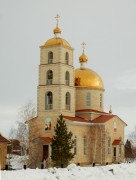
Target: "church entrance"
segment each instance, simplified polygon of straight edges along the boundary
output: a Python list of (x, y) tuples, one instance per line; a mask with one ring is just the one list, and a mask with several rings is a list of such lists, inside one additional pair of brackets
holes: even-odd
[(116, 161), (116, 147), (114, 147), (114, 161)]
[(43, 145), (43, 161), (47, 159), (49, 154), (49, 146), (47, 145)]

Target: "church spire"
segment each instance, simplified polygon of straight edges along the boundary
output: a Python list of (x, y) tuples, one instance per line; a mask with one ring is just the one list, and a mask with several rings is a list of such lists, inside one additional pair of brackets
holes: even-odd
[(86, 45), (84, 41), (81, 45), (82, 45), (82, 50), (83, 48), (82, 53), (83, 54), (79, 57), (80, 65), (81, 65), (80, 68), (83, 69), (85, 68), (85, 64), (86, 64), (88, 59), (84, 52), (85, 46)]
[(58, 24), (60, 16), (57, 14), (55, 18), (57, 23), (56, 22), (56, 27), (53, 31), (55, 35), (55, 37), (59, 37), (61, 33), (61, 30), (58, 26)]

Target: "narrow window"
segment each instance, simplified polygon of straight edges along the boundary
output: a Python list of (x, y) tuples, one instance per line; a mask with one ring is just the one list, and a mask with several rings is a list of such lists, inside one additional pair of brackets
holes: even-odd
[(111, 154), (111, 137), (108, 137), (108, 154)]
[(53, 96), (52, 91), (51, 93), (50, 91), (46, 93), (45, 98), (45, 109), (53, 109)]
[(86, 106), (90, 106), (91, 94), (88, 92), (86, 95)]
[(70, 93), (68, 91), (66, 94), (65, 100), (66, 104), (65, 102), (66, 106), (66, 110), (70, 110)]
[(67, 51), (65, 54), (65, 62), (68, 66), (69, 62), (69, 55)]
[(70, 80), (70, 75), (68, 71), (66, 71), (65, 76), (65, 84), (69, 86)]
[(102, 94), (100, 94), (100, 107), (102, 107)]
[(113, 127), (114, 125), (114, 132), (117, 132), (117, 124), (114, 120)]
[(77, 155), (77, 136), (75, 136), (74, 141), (74, 155)]
[(83, 139), (84, 147), (84, 155), (88, 154), (87, 153), (87, 139), (85, 135)]
[(53, 52), (50, 51), (48, 54), (48, 64), (54, 63), (53, 62)]
[(48, 70), (47, 73), (47, 85), (51, 85), (53, 81), (53, 74), (52, 70)]

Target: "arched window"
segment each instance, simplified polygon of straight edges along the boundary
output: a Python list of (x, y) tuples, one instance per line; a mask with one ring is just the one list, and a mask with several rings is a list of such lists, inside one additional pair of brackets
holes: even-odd
[(48, 54), (48, 62), (49, 64), (53, 63), (53, 52), (50, 51)]
[(65, 76), (65, 84), (68, 85), (69, 85), (70, 81), (70, 75), (68, 71), (66, 71)]
[(90, 106), (91, 102), (90, 104), (91, 99), (91, 95), (90, 92), (87, 92), (86, 97), (86, 106)]
[(74, 141), (74, 155), (77, 155), (77, 136), (75, 136)]
[(100, 94), (100, 107), (102, 107), (102, 100), (103, 102), (102, 98), (102, 94)]
[(65, 62), (68, 66), (69, 62), (69, 53), (67, 51), (65, 54)]
[(47, 73), (47, 79), (46, 77), (47, 81), (47, 85), (48, 85), (52, 84), (53, 80), (53, 71), (52, 70), (48, 70)]
[(66, 94), (65, 100), (66, 104), (65, 102), (66, 106), (66, 110), (70, 110), (70, 93), (68, 91)]
[(87, 153), (87, 139), (85, 135), (83, 139), (84, 149), (84, 155), (88, 154)]
[(51, 91), (50, 91), (46, 93), (45, 98), (45, 109), (53, 109), (53, 95)]

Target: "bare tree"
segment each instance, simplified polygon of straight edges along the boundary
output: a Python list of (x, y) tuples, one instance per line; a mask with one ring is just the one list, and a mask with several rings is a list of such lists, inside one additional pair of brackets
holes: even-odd
[(29, 139), (28, 124), (27, 122), (31, 119), (35, 117), (36, 115), (36, 109), (35, 105), (31, 102), (28, 102), (27, 104), (21, 107), (18, 114), (19, 114), (19, 120), (17, 122), (17, 126), (18, 124), (17, 128), (16, 137), (20, 142), (22, 149), (22, 153), (23, 155), (27, 154), (28, 147), (29, 143)]
[[(27, 103), (19, 109), (18, 116), (19, 117), (17, 122), (16, 123), (17, 127), (16, 128), (12, 127), (10, 131), (9, 136), (11, 139), (15, 139), (19, 140), (21, 147), (21, 154), (25, 156), (26, 157), (27, 153), (28, 153), (29, 139), (28, 123), (27, 123), (28, 121), (36, 116), (36, 107), (34, 103), (30, 102)], [(26, 160), (27, 161), (25, 157), (24, 164), (25, 162), (26, 164)]]
[(136, 160), (136, 126), (135, 126), (133, 131), (129, 134), (129, 138), (128, 138), (130, 141), (132, 148), (132, 153), (131, 151), (132, 155), (131, 155), (134, 161), (135, 158)]

